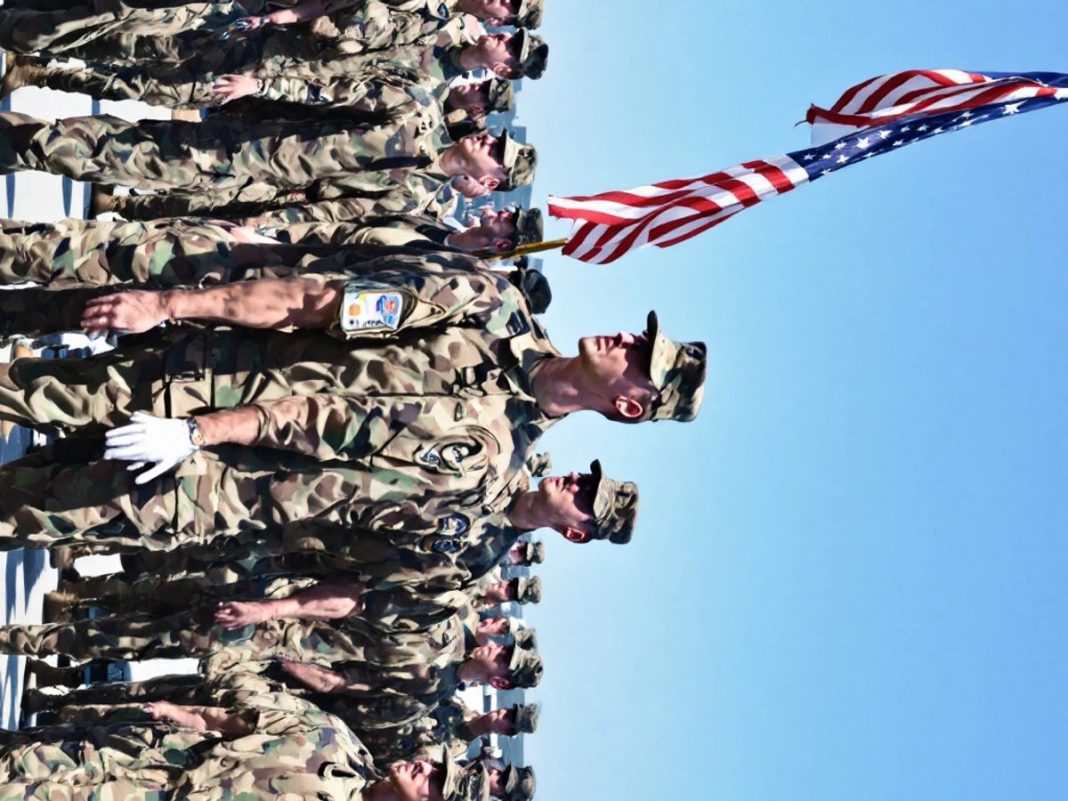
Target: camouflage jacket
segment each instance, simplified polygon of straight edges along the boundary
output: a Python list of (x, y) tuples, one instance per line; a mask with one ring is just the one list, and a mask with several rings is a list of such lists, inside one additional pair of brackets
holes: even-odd
[(443, 223), (432, 216), (415, 214), (396, 214), (371, 217), (355, 222), (311, 223), (296, 223), (288, 225), (261, 225), (257, 227), (257, 233), (285, 242), (311, 247), (332, 248), (357, 245), (408, 246), (425, 244), (437, 250), (450, 249), (446, 244), (447, 238), (457, 230)]

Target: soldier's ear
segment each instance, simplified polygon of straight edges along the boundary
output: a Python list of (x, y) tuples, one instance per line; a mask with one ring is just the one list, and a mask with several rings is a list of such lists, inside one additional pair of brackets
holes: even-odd
[(493, 240), (493, 244), (494, 250), (498, 253), (503, 253), (510, 252), (513, 248), (512, 242), (509, 238), (500, 237)]
[(489, 684), (499, 690), (506, 690), (511, 688), (511, 682), (504, 677), (494, 676), (489, 679)]
[(491, 68), (492, 72), (499, 77), (506, 78), (514, 78), (514, 70), (510, 65), (505, 62), (495, 62)]
[(484, 187), (487, 191), (492, 192), (498, 187), (500, 183), (499, 179), (493, 176), (485, 176), (479, 179), (480, 185)]
[(580, 544), (588, 542), (590, 538), (589, 533), (584, 529), (573, 526), (568, 526), (560, 532), (570, 542)]
[(640, 418), (645, 412), (644, 404), (637, 400), (626, 396), (620, 395), (613, 400), (613, 404), (618, 414), (625, 419), (631, 420)]

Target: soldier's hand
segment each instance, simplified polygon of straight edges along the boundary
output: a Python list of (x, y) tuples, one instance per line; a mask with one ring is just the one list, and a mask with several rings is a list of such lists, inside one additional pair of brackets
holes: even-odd
[(144, 704), (142, 708), (153, 720), (168, 720), (172, 719), (173, 704), (165, 701), (157, 701)]
[(220, 602), (215, 613), (215, 621), (225, 629), (235, 629), (264, 622), (272, 618), (268, 603), (253, 601), (247, 602), (233, 601)]
[(95, 298), (86, 304), (81, 320), (82, 327), (89, 334), (113, 331), (119, 333), (141, 333), (157, 326), (169, 318), (165, 302), (165, 295), (160, 292), (132, 290)]
[(226, 103), (239, 98), (255, 94), (260, 89), (260, 81), (256, 77), (245, 75), (232, 74), (219, 77), (212, 85), (212, 92), (215, 98), (223, 103)]
[(343, 678), (338, 674), (326, 668), (314, 664), (298, 662), (284, 658), (278, 658), (277, 663), (281, 669), (293, 676), (310, 688), (319, 692), (336, 692), (343, 688), (345, 683)]
[(104, 458), (134, 462), (126, 468), (131, 471), (140, 469), (149, 463), (154, 463), (153, 467), (143, 472), (135, 478), (135, 484), (143, 484), (170, 470), (198, 449), (193, 443), (189, 419), (160, 418), (143, 412), (135, 412), (131, 418), (131, 422), (125, 426), (109, 430), (105, 435), (106, 445)]

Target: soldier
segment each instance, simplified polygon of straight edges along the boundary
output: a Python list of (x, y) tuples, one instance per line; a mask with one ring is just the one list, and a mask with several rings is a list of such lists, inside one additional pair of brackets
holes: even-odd
[[(327, 254), (337, 247), (365, 245), (449, 248), (476, 254), (507, 253), (522, 244), (539, 241), (543, 235), (541, 210), (487, 208), (471, 228), (457, 230), (426, 216), (397, 215), (368, 219), (360, 223), (312, 224), (250, 227), (224, 221), (193, 218), (172, 218), (143, 223), (69, 219), (54, 223), (32, 224), (0, 219), (0, 283), (31, 283), (55, 288), (92, 285), (141, 284), (157, 288), (218, 283), (267, 272), (277, 276), (295, 268), (308, 255)], [(6, 334), (27, 333), (15, 330), (9, 317), (0, 326)], [(60, 296), (48, 295), (44, 303), (62, 303)], [(15, 304), (29, 297), (17, 296), (6, 300)]]
[[(9, 8), (0, 9), (0, 47), (15, 52), (45, 51), (54, 55), (104, 36), (119, 45), (127, 38), (197, 31), (216, 32), (229, 26), (235, 32), (255, 31), (266, 26), (286, 26), (326, 16), (334, 26), (316, 25), (316, 32), (325, 35), (335, 34), (358, 44), (364, 50), (418, 43), (426, 35), (440, 30), (433, 23), (444, 24), (458, 14), (469, 14), (491, 25), (515, 24), (535, 29), (541, 22), (541, 0), (522, 0), (517, 11), (513, 3), (501, 0), (488, 4), (480, 0), (452, 0), (434, 5), (402, 0), (338, 0), (331, 2), (268, 2), (245, 0), (239, 5), (233, 2), (191, 3), (168, 2), (164, 8), (122, 3), (119, 10), (111, 11), (118, 3), (109, 4), (102, 13), (99, 3), (81, 1), (61, 9)], [(128, 36), (115, 38), (116, 33)]]
[[(146, 62), (109, 66), (97, 63), (99, 59), (88, 53), (83, 56), (91, 64), (79, 69), (54, 68), (21, 56), (5, 73), (0, 98), (25, 85), (88, 93), (99, 99), (130, 99), (173, 108), (210, 107), (248, 96), (300, 104), (348, 105), (362, 100), (365, 92), (373, 102), (377, 86), (419, 86), (430, 93), (470, 71), (485, 69), (503, 78), (540, 77), (545, 68), (549, 47), (537, 36), (522, 29), (515, 34), (484, 34), (472, 43), (463, 43), (461, 34), (443, 37), (436, 45), (424, 48), (403, 48), (376, 54), (346, 54), (325, 49), (321, 40), (311, 36), (298, 50), (312, 50), (304, 55), (316, 60), (302, 64), (294, 59), (295, 52), (286, 42), (272, 55), (265, 54), (254, 39), (238, 38), (230, 50), (198, 45), (194, 56), (176, 63), (161, 62), (159, 53), (148, 55)], [(137, 40), (151, 44), (154, 38)]]
[[(8, 624), (0, 627), (0, 652), (38, 657), (56, 653), (76, 661), (196, 657), (211, 658), (214, 671), (234, 666), (233, 653), (241, 654), (243, 663), (281, 656), (332, 663), (358, 663), (362, 669), (408, 667), (431, 663), (445, 655), (462, 655), (469, 647), (490, 638), (481, 628), (484, 624), (470, 610), (462, 593), (447, 594), (422, 602), (397, 589), (386, 594), (400, 600), (378, 603), (370, 596), (366, 607), (363, 603), (364, 588), (359, 582), (338, 580), (332, 584), (306, 588), (293, 599), (285, 617), (269, 618), (250, 624), (229, 617), (226, 603), (215, 609), (187, 610), (162, 618), (143, 612), (64, 623), (38, 624)], [(300, 586), (300, 582), (287, 581), (286, 587)]]
[[(350, 526), (437, 527), (440, 520), (458, 513), (499, 511), (515, 494), (523, 465), (541, 431), (569, 412), (587, 407), (619, 420), (693, 419), (700, 404), (705, 372), (704, 344), (681, 345), (665, 338), (651, 313), (647, 335), (583, 338), (578, 357), (559, 357), (506, 280), (489, 272), (463, 273), (445, 270), (322, 282), (311, 279), (266, 280), (178, 293), (125, 293), (100, 300), (82, 320), (90, 328), (140, 329), (163, 320), (189, 316), (263, 326), (333, 326), (340, 336), (383, 335), (390, 338), (432, 328), (439, 332), (408, 345), (392, 345), (385, 364), (412, 366), (403, 373), (350, 370), (364, 359), (383, 364), (376, 346), (347, 347), (317, 335), (284, 334), (277, 351), (260, 351), (271, 335), (215, 331), (209, 343), (198, 333), (143, 340), (141, 346), (83, 360), (22, 360), (0, 367), (0, 415), (15, 422), (71, 428), (120, 422), (138, 407), (194, 415), (191, 421), (139, 415), (132, 428), (114, 431), (110, 456), (158, 465), (137, 481), (158, 480), (141, 489), (107, 461), (81, 465), (44, 464), (38, 454), (0, 468), (12, 490), (0, 498), (0, 537), (7, 548), (27, 542), (43, 548), (91, 537), (121, 545), (165, 548), (325, 514)], [(167, 380), (168, 351), (179, 355), (179, 370), (198, 352), (201, 366), (178, 383)], [(332, 462), (248, 452), (247, 446), (264, 446)], [(54, 487), (63, 487), (63, 505), (48, 502)], [(176, 478), (156, 478), (184, 461)], [(398, 308), (374, 310), (388, 299)], [(437, 355), (454, 354), (446, 364)]]
[(104, 798), (141, 799), (219, 797), (294, 797), (354, 801), (364, 798), (396, 801), (486, 801), (487, 791), (482, 767), (464, 771), (443, 751), (441, 762), (396, 763), (385, 777), (374, 768), (370, 753), (340, 720), (303, 703), (294, 711), (279, 710), (275, 694), (249, 698), (234, 710), (219, 706), (184, 707), (161, 700), (150, 705), (148, 711), (155, 721), (98, 728), (57, 727), (5, 733), (0, 751), (0, 798), (62, 797), (76, 801)]
[[(203, 561), (182, 548), (172, 558), (152, 561), (150, 576), (123, 574), (84, 579), (68, 586), (87, 603), (119, 613), (160, 609), (159, 598), (179, 599), (184, 609), (193, 604), (241, 596), (255, 597), (245, 588), (279, 576), (328, 577), (344, 569), (373, 587), (412, 586), (427, 594), (465, 588), (491, 569), (512, 540), (528, 529), (548, 526), (583, 541), (606, 538), (619, 543), (630, 538), (637, 510), (636, 486), (628, 482), (616, 482), (602, 475), (598, 461), (594, 463), (595, 476), (575, 476), (574, 483), (543, 480), (535, 491), (519, 492), (506, 513), (469, 521), (465, 516), (454, 516), (433, 535), (410, 538), (373, 532), (362, 533), (316, 523), (295, 524), (277, 537), (237, 538), (210, 549)], [(224, 606), (229, 621), (237, 625), (249, 625), (271, 619), (302, 616), (293, 604), (298, 597), (283, 602), (246, 600)], [(336, 602), (344, 604), (347, 597), (342, 591)], [(179, 608), (165, 607), (165, 612), (178, 612)]]
[(357, 721), (360, 727), (393, 730), (429, 714), (464, 686), (474, 683), (486, 683), (499, 690), (537, 687), (543, 672), (543, 663), (536, 651), (519, 647), (491, 643), (476, 647), (449, 660), (440, 660), (414, 670), (370, 671), (354, 666), (339, 671), (316, 664), (283, 660), (279, 664), (284, 672), (314, 692), (306, 696), (348, 722)]
[(346, 186), (371, 193), (401, 189), (428, 199), (454, 176), (468, 175), (489, 192), (527, 185), (533, 180), (537, 157), (533, 146), (518, 144), (508, 133), (471, 135), (456, 143), (449, 142), (442, 133), (440, 108), (427, 99), (423, 110), (396, 123), (368, 124), (338, 119), (316, 121), (311, 139), (307, 122), (264, 122), (237, 131), (230, 120), (210, 120), (200, 123), (177, 121), (145, 121), (136, 124), (106, 116), (69, 118), (52, 124), (15, 112), (0, 113), (0, 127), (6, 127), (7, 140), (0, 144), (0, 172), (34, 169), (64, 174), (72, 178), (151, 189), (201, 189), (228, 202), (270, 200), (292, 191), (306, 191), (322, 180), (343, 181)]

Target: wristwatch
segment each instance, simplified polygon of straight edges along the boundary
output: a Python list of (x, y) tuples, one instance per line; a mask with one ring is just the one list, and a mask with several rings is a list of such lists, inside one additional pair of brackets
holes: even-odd
[(203, 448), (206, 444), (205, 438), (196, 421), (196, 417), (190, 417), (187, 421), (190, 441), (193, 446), (198, 449)]

